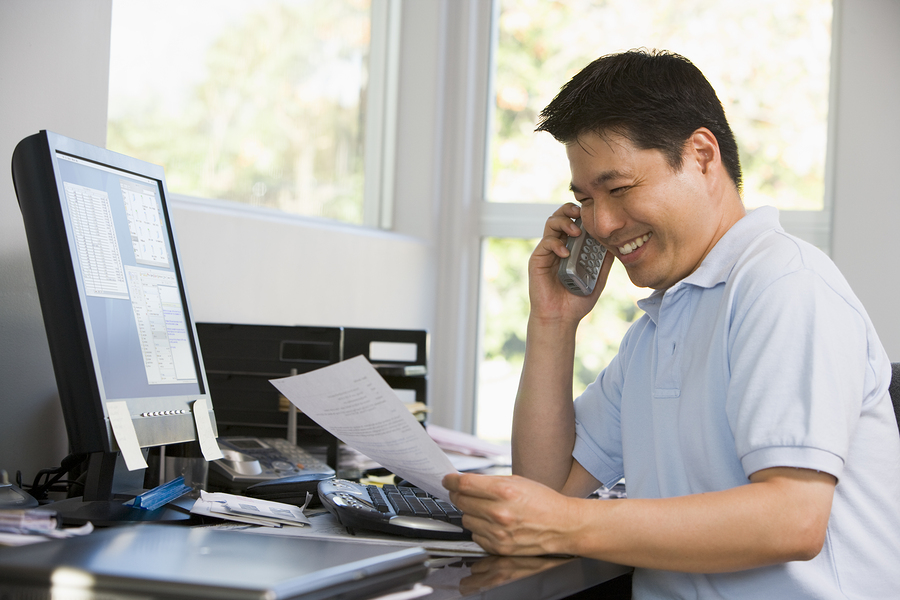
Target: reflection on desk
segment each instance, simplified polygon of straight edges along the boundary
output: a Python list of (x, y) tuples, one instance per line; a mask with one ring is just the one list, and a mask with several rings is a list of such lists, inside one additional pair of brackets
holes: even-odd
[(631, 572), (630, 567), (578, 557), (526, 557), (487, 556), (478, 558), (448, 558), (429, 561), (430, 571), (423, 583), (433, 589), (432, 595), (427, 596), (428, 600), (482, 599), (487, 600), (537, 600), (563, 598), (577, 594)]

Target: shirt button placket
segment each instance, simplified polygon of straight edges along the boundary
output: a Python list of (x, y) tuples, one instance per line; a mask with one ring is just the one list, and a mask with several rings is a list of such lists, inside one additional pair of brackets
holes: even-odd
[(680, 393), (680, 357), (678, 351), (684, 329), (683, 321), (686, 316), (688, 300), (686, 296), (687, 290), (678, 283), (663, 296), (659, 315), (657, 349), (657, 368), (655, 384), (655, 397), (678, 397)]

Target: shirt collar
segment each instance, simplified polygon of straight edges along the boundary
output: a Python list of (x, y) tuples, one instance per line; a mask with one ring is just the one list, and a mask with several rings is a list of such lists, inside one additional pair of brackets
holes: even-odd
[(654, 290), (650, 296), (638, 302), (639, 307), (647, 313), (656, 323), (663, 296), (668, 292), (684, 285), (692, 285), (705, 288), (711, 288), (727, 280), (744, 248), (754, 239), (762, 233), (773, 230), (782, 230), (779, 221), (777, 208), (765, 206), (750, 211), (729, 229), (716, 244), (697, 269), (684, 279), (665, 290)]
[(743, 250), (759, 235), (772, 230), (782, 230), (779, 221), (778, 210), (770, 206), (764, 206), (751, 211), (731, 227), (717, 243), (703, 261), (698, 269), (685, 278), (682, 283), (694, 285), (706, 288), (711, 288), (727, 280)]

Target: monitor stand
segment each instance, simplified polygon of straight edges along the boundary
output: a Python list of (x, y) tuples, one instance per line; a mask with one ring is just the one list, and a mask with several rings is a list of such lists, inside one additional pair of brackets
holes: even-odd
[(108, 500), (85, 501), (82, 497), (69, 498), (46, 505), (47, 509), (55, 511), (61, 525), (68, 526), (78, 526), (90, 522), (96, 527), (105, 527), (139, 523), (180, 524), (188, 525), (199, 523), (198, 519), (189, 512), (194, 500), (190, 498), (175, 500), (160, 508), (150, 511), (135, 508), (122, 504), (133, 497), (124, 496)]
[(119, 453), (98, 452), (90, 455), (83, 497), (68, 498), (46, 505), (47, 509), (55, 511), (61, 525), (82, 525), (89, 522), (98, 527), (140, 523), (191, 524), (200, 520), (189, 512), (194, 500), (188, 497), (183, 497), (155, 510), (145, 510), (123, 505), (128, 501), (144, 491), (143, 487), (144, 469), (128, 472)]

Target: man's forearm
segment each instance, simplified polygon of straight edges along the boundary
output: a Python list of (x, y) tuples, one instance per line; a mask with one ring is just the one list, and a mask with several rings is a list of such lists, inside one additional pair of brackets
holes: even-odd
[(542, 323), (529, 320), (526, 354), (514, 411), (512, 438), (513, 472), (540, 482), (558, 491), (565, 482), (572, 464), (572, 453), (575, 437), (574, 408), (572, 401), (572, 386), (576, 323), (571, 325)]
[(687, 572), (727, 572), (798, 560), (808, 560), (817, 555), (823, 544), (832, 502), (835, 480), (831, 475), (802, 469), (770, 469), (760, 473), (754, 483), (719, 492), (655, 500), (599, 501), (579, 500), (577, 524), (570, 536), (560, 535), (560, 542), (567, 549), (561, 551), (642, 567)]

